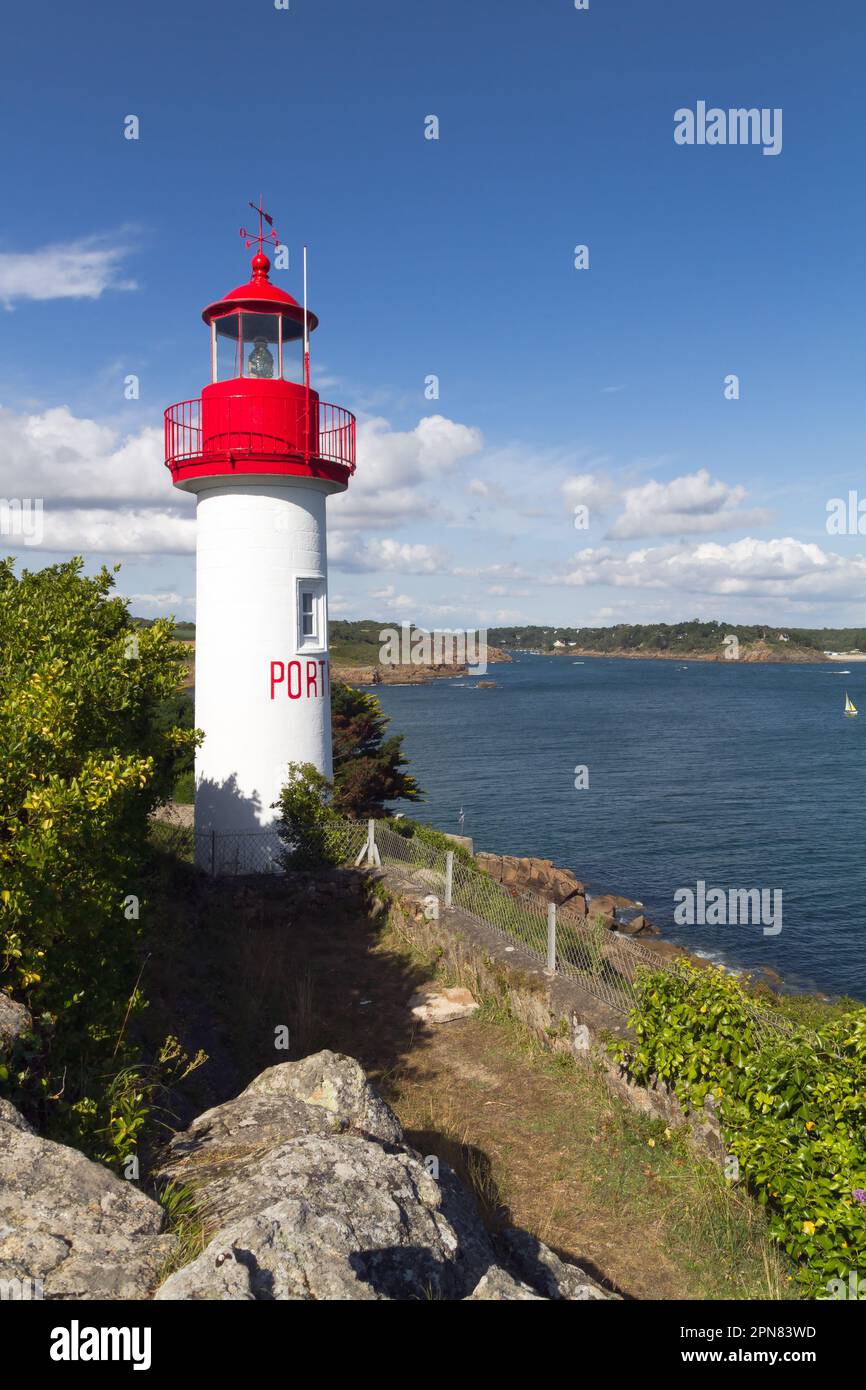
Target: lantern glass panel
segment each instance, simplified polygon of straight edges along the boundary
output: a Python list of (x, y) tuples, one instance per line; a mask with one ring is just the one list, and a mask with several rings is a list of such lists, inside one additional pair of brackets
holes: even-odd
[(271, 314), (245, 313), (241, 316), (242, 321), (243, 361), (243, 376), (259, 379), (272, 379), (279, 376), (279, 316)]
[(239, 336), (240, 314), (233, 313), (222, 316), (215, 321), (216, 337), (216, 381), (229, 380), (241, 376), (241, 359), (239, 350), (240, 342)]
[(289, 320), (284, 318), (283, 323), (282, 363), (283, 367), (282, 374), (284, 380), (296, 383), (303, 383), (304, 379), (303, 346), (303, 337), (293, 337), (287, 341), (285, 334), (293, 330), (296, 326)]

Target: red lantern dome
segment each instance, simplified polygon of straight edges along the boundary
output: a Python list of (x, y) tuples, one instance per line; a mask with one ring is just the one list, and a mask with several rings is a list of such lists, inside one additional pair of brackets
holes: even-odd
[[(273, 312), (275, 308), (287, 318), (292, 319), (303, 328), (304, 308), (287, 292), (271, 283), (269, 276), (271, 264), (267, 256), (260, 252), (254, 256), (251, 263), (252, 277), (250, 281), (232, 290), (222, 299), (204, 309), (201, 316), (208, 326), (217, 318), (233, 311), (244, 309), (251, 312)], [(307, 310), (308, 331), (312, 332), (318, 325), (318, 316)]]
[(259, 205), (260, 231), (247, 245), (258, 240), (259, 249), (252, 259), (252, 278), (203, 310), (202, 317), (211, 332), (211, 384), (203, 388), (201, 399), (178, 403), (165, 411), (165, 460), (176, 486), (196, 492), (211, 479), (256, 475), (265, 480), (295, 475), (322, 478), (344, 489), (355, 468), (355, 418), (346, 409), (321, 402), (309, 384), (309, 334), (318, 326), (317, 316), (269, 279), (270, 262), (262, 247), (266, 241), (278, 244), (275, 231), (263, 236), (262, 220), (271, 221)]

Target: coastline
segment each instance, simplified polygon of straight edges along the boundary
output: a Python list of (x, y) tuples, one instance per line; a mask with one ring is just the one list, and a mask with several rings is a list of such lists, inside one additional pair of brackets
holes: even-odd
[(719, 968), (742, 982), (746, 981), (759, 992), (768, 991), (776, 997), (810, 999), (823, 1006), (833, 1006), (839, 999), (856, 997), (843, 994), (832, 995), (815, 987), (802, 987), (786, 981), (780, 971), (770, 966), (750, 967), (738, 964), (727, 951), (703, 952), (670, 940), (662, 927), (648, 917), (643, 902), (612, 891), (592, 888), (571, 869), (557, 865), (552, 860), (526, 856), (504, 855), (479, 850), (474, 856), (478, 868), (516, 894), (526, 894), (544, 901), (556, 903), (559, 911), (597, 922), (615, 934), (635, 941), (662, 960), (684, 958), (701, 969)]
[[(586, 648), (572, 647), (539, 653), (540, 655), (558, 657), (580, 657), (640, 660), (666, 660), (684, 662), (729, 663), (731, 659), (724, 652), (651, 650), (616, 649), (607, 651)], [(831, 660), (823, 653), (800, 647), (795, 648), (790, 652), (763, 644), (755, 644), (751, 646), (744, 646), (737, 660), (738, 664), (827, 664)]]
[[(439, 679), (450, 679), (478, 673), (471, 663), (431, 663), (385, 664), (377, 661), (369, 664), (345, 660), (331, 654), (330, 664), (331, 678), (351, 684), (367, 686), (386, 685), (412, 685), (427, 684)], [(489, 647), (486, 653), (486, 664), (511, 664), (514, 658), (504, 649)]]

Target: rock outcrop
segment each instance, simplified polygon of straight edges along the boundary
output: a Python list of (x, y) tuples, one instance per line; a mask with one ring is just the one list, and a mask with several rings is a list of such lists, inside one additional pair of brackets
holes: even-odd
[[(564, 1264), (536, 1241), (532, 1258), (526, 1258), (516, 1234), (498, 1256), (472, 1199), (447, 1164), (427, 1160), (403, 1143), (399, 1123), (352, 1059), (326, 1051), (309, 1058), (272, 1067), (235, 1100), (208, 1112), (172, 1141), (159, 1177), (189, 1184), (200, 1196), (216, 1234), (198, 1257), (168, 1278), (157, 1294), (158, 1300), (482, 1300), (610, 1297), (581, 1270)], [(507, 1264), (512, 1243), (522, 1269), (543, 1279), (545, 1288)]]
[(124, 1181), (75, 1150), (39, 1137), (9, 1101), (0, 1101), (0, 1284), (8, 1297), (66, 1300), (234, 1300), (577, 1300), (612, 1297), (581, 1269), (565, 1263), (529, 1234), (511, 1230), (492, 1240), (470, 1195), (447, 1164), (424, 1158), (404, 1143), (400, 1124), (353, 1059), (329, 1051), (270, 1067), (238, 1097), (205, 1113), (171, 1141), (157, 1178), (182, 1184), (194, 1193), (212, 1236), (203, 1252), (156, 1287), (176, 1246), (176, 1237), (165, 1233), (163, 1208), (130, 1181)]
[(512, 895), (528, 894), (547, 902), (554, 902), (561, 910), (560, 921), (567, 924), (570, 920), (576, 923), (586, 918), (593, 919), (612, 931), (621, 931), (631, 936), (644, 937), (658, 936), (658, 930), (641, 911), (641, 904), (619, 894), (589, 894), (585, 884), (570, 870), (557, 867), (552, 860), (513, 856), (503, 856), (480, 851), (475, 857), (479, 868), (511, 891)]
[(176, 1242), (164, 1232), (164, 1214), (161, 1207), (130, 1182), (121, 1179), (75, 1150), (37, 1136), (16, 1109), (6, 1101), (0, 1101), (0, 1285), (17, 1290), (17, 1297), (61, 1300), (138, 1299), (151, 1297), (163, 1267)]
[(559, 905), (568, 904), (569, 908), (583, 916), (586, 911), (585, 885), (571, 871), (557, 867), (552, 860), (498, 855), (481, 851), (475, 856), (477, 864), (483, 871), (506, 887), (519, 891), (529, 891)]
[(4, 993), (0, 992), (0, 1053), (10, 1049), (18, 1038), (30, 1031), (32, 1024), (31, 1016), (25, 1006), (13, 1000)]

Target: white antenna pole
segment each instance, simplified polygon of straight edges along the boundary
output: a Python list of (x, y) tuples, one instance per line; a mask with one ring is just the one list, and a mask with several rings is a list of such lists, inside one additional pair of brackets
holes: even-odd
[(307, 245), (303, 249), (303, 275), (304, 315), (304, 363), (305, 385), (308, 392), (310, 388), (310, 372), (307, 294)]

